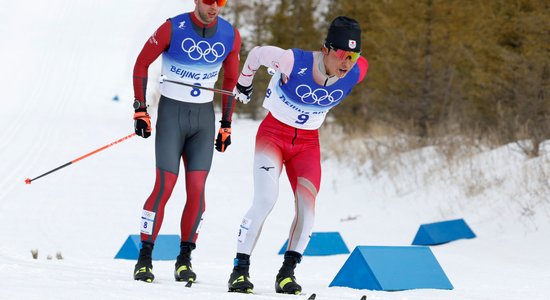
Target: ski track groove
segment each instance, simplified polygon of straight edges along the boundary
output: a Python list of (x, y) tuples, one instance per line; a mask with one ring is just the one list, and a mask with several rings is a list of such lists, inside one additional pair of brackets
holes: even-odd
[[(32, 110), (40, 106), (40, 102), (41, 96), (47, 84), (45, 80), (38, 80), (33, 83), (33, 89), (23, 89), (24, 93), (28, 93), (18, 110), (16, 112), (15, 119), (10, 122), (6, 131), (7, 137), (1, 139), (0, 149), (4, 152), (1, 156), (10, 157), (10, 162), (0, 182), (0, 203), (2, 207), (12, 201), (16, 201), (18, 199), (11, 199), (7, 196), (19, 185), (24, 185), (25, 174), (23, 172), (31, 172), (36, 171), (32, 168), (40, 161), (44, 161), (41, 155), (47, 147), (48, 140), (51, 136), (52, 127), (44, 126), (38, 127), (27, 127), (29, 123), (33, 123), (31, 119), (33, 114)], [(49, 65), (46, 63), (52, 59), (53, 53), (46, 50), (45, 55), (41, 60), (45, 63), (40, 64), (37, 73), (39, 79), (49, 74)], [(9, 147), (19, 143), (25, 143), (25, 140), (31, 138), (33, 147), (25, 147), (25, 153), (15, 152), (21, 147)], [(28, 177), (32, 174), (27, 174)]]

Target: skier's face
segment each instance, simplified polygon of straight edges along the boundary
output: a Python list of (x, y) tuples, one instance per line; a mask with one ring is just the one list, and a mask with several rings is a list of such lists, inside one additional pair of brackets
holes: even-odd
[(343, 52), (348, 52), (341, 50), (323, 48), (325, 68), (328, 75), (333, 76), (335, 75), (340, 78), (344, 77), (355, 64), (359, 55), (358, 52), (356, 56), (353, 52), (352, 55), (343, 55)]
[[(196, 15), (203, 24), (208, 24), (214, 21), (220, 12), (225, 2), (220, 0), (219, 1), (201, 0), (195, 0), (196, 7), (195, 8), (195, 17)], [(206, 4), (210, 2), (212, 4)]]

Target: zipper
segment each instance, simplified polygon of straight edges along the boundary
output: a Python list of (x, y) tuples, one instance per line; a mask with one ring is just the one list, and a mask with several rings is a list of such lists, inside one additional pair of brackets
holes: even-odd
[(295, 130), (294, 137), (292, 139), (292, 144), (294, 147), (294, 143), (297, 137), (297, 133), (298, 129), (296, 127), (295, 129), (294, 132)]

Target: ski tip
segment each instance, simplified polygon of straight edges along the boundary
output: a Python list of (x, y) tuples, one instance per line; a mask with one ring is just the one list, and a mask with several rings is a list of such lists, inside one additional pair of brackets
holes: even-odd
[(315, 300), (316, 298), (316, 294), (315, 293), (311, 294), (311, 296), (306, 300)]
[(367, 296), (365, 295), (363, 295), (360, 300), (366, 300), (367, 298)]
[(191, 280), (187, 282), (185, 286), (186, 287), (190, 288), (192, 286), (193, 282), (192, 280)]
[(26, 179), (25, 180), (26, 185), (27, 184), (31, 184), (31, 180), (32, 179), (28, 178)]

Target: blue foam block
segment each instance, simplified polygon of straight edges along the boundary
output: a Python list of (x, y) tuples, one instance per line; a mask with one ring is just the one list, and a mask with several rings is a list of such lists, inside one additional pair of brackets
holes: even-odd
[[(350, 253), (350, 252), (346, 245), (341, 236), (338, 232), (314, 232), (311, 236), (310, 240), (303, 254), (303, 255), (308, 256), (321, 256), (341, 254), (346, 254)], [(288, 238), (287, 240), (278, 253), (283, 255), (286, 251), (288, 246)]]
[(338, 286), (362, 289), (392, 291), (427, 288), (436, 289), (453, 289), (453, 287), (436, 259), (432, 253), (429, 247), (409, 246), (402, 247), (384, 246), (357, 246), (342, 267), (329, 286)]
[[(180, 239), (179, 235), (158, 235), (155, 243), (152, 255), (152, 260), (175, 260), (179, 254), (180, 250)], [(129, 235), (125, 242), (120, 249), (116, 255), (114, 259), (127, 259), (136, 260), (139, 256), (139, 251), (141, 247), (141, 240), (140, 235)]]
[(476, 236), (463, 219), (454, 220), (424, 224), (420, 226), (412, 243), (414, 245), (437, 245), (447, 243), (459, 239), (466, 239), (475, 238)]

